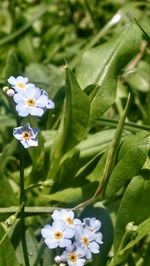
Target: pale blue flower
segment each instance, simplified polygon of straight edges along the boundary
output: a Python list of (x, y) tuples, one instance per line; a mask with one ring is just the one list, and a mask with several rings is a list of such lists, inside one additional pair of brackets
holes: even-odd
[(70, 210), (62, 209), (60, 210), (55, 210), (52, 215), (53, 220), (63, 220), (66, 224), (68, 226), (73, 228), (77, 225), (81, 225), (81, 220), (74, 218), (74, 212)]
[(99, 253), (99, 244), (97, 242), (96, 237), (97, 237), (95, 233), (91, 231), (86, 228), (81, 227), (83, 226), (79, 226), (75, 228), (75, 238), (77, 246), (82, 248), (83, 249), (85, 253), (85, 257), (88, 259), (91, 259), (92, 257), (92, 253), (97, 254), (95, 253)]
[(26, 124), (26, 125), (18, 127), (13, 129), (13, 134), (16, 139), (19, 140), (24, 147), (24, 148), (28, 148), (32, 146), (38, 146), (38, 142), (37, 135), (39, 131), (39, 129), (35, 128), (31, 128), (29, 123)]
[(14, 99), (15, 103), (17, 103), (16, 107), (16, 111), (17, 111), (19, 116), (25, 117), (29, 115), (37, 116), (41, 117), (43, 115), (44, 111), (44, 110), (48, 104), (49, 100), (47, 95), (43, 94), (41, 94), (41, 90), (38, 88), (31, 85), (30, 86), (26, 91), (24, 91), (14, 94)]
[(87, 218), (83, 219), (83, 223), (84, 227), (88, 228), (90, 231), (96, 232), (100, 229), (101, 225), (101, 222), (97, 219), (94, 217), (90, 218)]
[(74, 236), (74, 232), (72, 228), (67, 227), (64, 221), (54, 221), (52, 224), (52, 226), (48, 224), (44, 226), (44, 227), (41, 231), (42, 236), (45, 238), (44, 240), (47, 246), (51, 249), (53, 249), (59, 247), (63, 248), (69, 245), (71, 245), (71, 241), (70, 239)]
[(73, 245), (68, 246), (65, 251), (64, 251), (60, 257), (62, 262), (66, 262), (68, 264), (66, 265), (73, 266), (82, 266), (84, 265), (86, 260), (85, 261), (84, 255), (85, 257), (85, 254), (82, 248), (77, 247), (74, 243)]
[[(48, 99), (48, 102), (46, 106), (45, 105), (46, 109), (53, 109), (55, 106), (54, 102), (52, 100)], [(48, 94), (45, 90), (41, 89), (41, 95), (46, 95), (48, 98)]]
[(8, 82), (15, 91), (18, 92), (24, 90), (26, 90), (31, 83), (28, 83), (28, 79), (27, 77), (19, 76), (16, 78), (14, 76), (10, 76), (7, 80)]

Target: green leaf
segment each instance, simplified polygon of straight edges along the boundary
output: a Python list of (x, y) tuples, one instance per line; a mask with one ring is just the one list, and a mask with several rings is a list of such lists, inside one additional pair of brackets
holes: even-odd
[(97, 154), (104, 151), (108, 146), (112, 140), (114, 135), (115, 131), (114, 129), (108, 129), (97, 132), (93, 134), (89, 134), (86, 139), (82, 140), (77, 146), (80, 152), (80, 158), (88, 157), (92, 157)]
[(17, 205), (17, 200), (8, 180), (9, 179), (4, 176), (5, 175), (0, 174), (0, 196), (1, 194), (0, 201), (0, 206), (2, 207), (6, 207), (12, 205)]
[(108, 42), (97, 47), (91, 49), (84, 54), (81, 63), (77, 69), (77, 79), (82, 89), (92, 84), (96, 84), (95, 89), (91, 92), (90, 96), (91, 100), (90, 117), (90, 125), (94, 125), (95, 121), (111, 106), (115, 99), (116, 94), (117, 80), (118, 76), (127, 63), (129, 62), (138, 51), (141, 42), (141, 38), (142, 32), (138, 26), (134, 24), (129, 24), (123, 29), (122, 29), (118, 36), (114, 38)]
[[(12, 187), (11, 187), (8, 179), (2, 174), (0, 174), (0, 196), (1, 194), (0, 199), (0, 207), (8, 207), (12, 205), (17, 205), (17, 199), (15, 194), (12, 189)], [(1, 221), (6, 219), (7, 218), (7, 214), (5, 215), (6, 214), (2, 214), (1, 213), (0, 218)]]
[(115, 230), (115, 240), (114, 244), (116, 252), (118, 248), (121, 240), (125, 232), (126, 225), (130, 222), (134, 222), (135, 225), (138, 225), (150, 216), (150, 208), (149, 210), (150, 203), (150, 171), (148, 170), (143, 170), (141, 176), (135, 176), (131, 181), (126, 190), (122, 200), (120, 206), (118, 213)]
[[(144, 256), (144, 261), (142, 266), (149, 266), (150, 264), (150, 243), (146, 251), (145, 258)], [(150, 226), (149, 229), (150, 231)]]
[[(93, 182), (92, 184), (85, 185), (81, 187), (71, 187), (64, 189), (60, 191), (58, 191), (49, 195), (40, 194), (40, 198), (39, 201), (42, 205), (46, 203), (51, 201), (55, 201), (60, 203), (75, 204), (79, 204), (79, 203), (84, 201), (93, 196), (94, 193), (97, 185), (97, 182)], [(88, 195), (87, 193), (88, 190)]]
[[(18, 266), (20, 265), (17, 260), (15, 253), (15, 252), (11, 243), (10, 239), (7, 236), (3, 242), (3, 243), (0, 247), (0, 265), (3, 266)], [(2, 238), (5, 233), (5, 232), (2, 226), (0, 224), (0, 239), (2, 239)]]
[(61, 122), (52, 147), (51, 156), (51, 168), (49, 174), (52, 178), (55, 178), (58, 170), (60, 160), (63, 154), (72, 148), (79, 142), (83, 139), (86, 131), (89, 115), (89, 101), (88, 97), (81, 89), (78, 84), (77, 80), (76, 80), (74, 75), (68, 67), (66, 69), (66, 98), (64, 110)]
[(8, 55), (8, 56), (4, 72), (4, 78), (6, 79), (10, 77), (11, 76), (18, 76), (20, 73), (20, 64), (16, 53), (14, 52), (16, 51), (11, 50)]
[[(147, 235), (149, 235), (148, 234), (150, 230), (150, 218), (147, 218), (144, 222), (140, 223), (137, 229), (137, 233), (135, 237), (122, 249), (118, 252), (117, 253), (115, 257), (113, 258), (113, 262), (108, 265), (110, 266), (114, 266), (119, 264), (123, 261), (124, 261), (131, 251), (131, 250), (135, 245), (139, 243), (139, 241)], [(147, 256), (144, 258), (147, 259), (143, 262), (146, 263), (141, 265), (145, 266), (149, 266), (149, 264), (147, 264), (149, 261), (149, 253), (147, 254), (146, 252)], [(147, 251), (148, 253), (149, 251), (149, 247)]]
[[(62, 158), (60, 162), (59, 175), (59, 184), (60, 182), (64, 185), (65, 182), (66, 184), (66, 176), (69, 176), (71, 172), (71, 175), (73, 178), (78, 168), (79, 164), (79, 150), (75, 148), (74, 148), (65, 153), (65, 154)], [(68, 180), (67, 185), (68, 187), (68, 183), (73, 180), (70, 177), (70, 180)]]
[(119, 157), (118, 156), (119, 159), (117, 163), (112, 172), (107, 185), (106, 192), (106, 196), (109, 197), (114, 196), (116, 193), (118, 191), (132, 178), (139, 173), (147, 157), (149, 149), (149, 134), (147, 137), (147, 133), (143, 132), (139, 134), (136, 134), (138, 135), (128, 137), (127, 139), (122, 146), (120, 150)]
[[(34, 235), (31, 230), (27, 230), (26, 233), (27, 248), (28, 248), (29, 259), (30, 265), (34, 265), (34, 261), (35, 262), (38, 255), (38, 245)], [(21, 242), (19, 242), (19, 244), (16, 249), (16, 253), (18, 260), (22, 266), (23, 265), (26, 266), (24, 262), (24, 257), (23, 255)], [(14, 237), (16, 236), (15, 234)]]

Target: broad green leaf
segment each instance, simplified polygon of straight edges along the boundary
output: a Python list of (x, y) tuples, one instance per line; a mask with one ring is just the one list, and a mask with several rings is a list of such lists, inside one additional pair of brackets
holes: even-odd
[(0, 201), (0, 206), (2, 207), (6, 207), (12, 205), (17, 205), (17, 200), (15, 196), (15, 194), (12, 189), (9, 182), (8, 178), (2, 174), (0, 174), (0, 196), (1, 194)]
[[(142, 266), (149, 266), (150, 264), (150, 243), (147, 249), (144, 257), (144, 261)], [(150, 230), (150, 229), (149, 228), (149, 230)]]
[[(36, 240), (35, 235), (33, 235), (32, 231), (27, 230), (26, 233), (27, 249), (28, 247), (29, 261), (31, 266), (35, 264), (34, 263), (36, 260), (38, 253), (38, 245)], [(16, 255), (20, 264), (26, 266), (24, 262), (24, 258), (23, 255), (21, 242), (19, 242), (16, 249)], [(14, 237), (16, 236), (17, 237), (15, 234)]]
[(114, 244), (116, 252), (120, 244), (120, 242), (125, 232), (126, 225), (130, 222), (134, 222), (136, 226), (137, 225), (138, 225), (150, 216), (150, 208), (149, 210), (150, 202), (150, 171), (148, 170), (143, 170), (141, 176), (135, 176), (131, 181), (128, 186), (122, 199), (118, 213), (115, 230), (115, 240)]
[(102, 237), (103, 243), (104, 244), (100, 245), (100, 253), (92, 256), (92, 262), (87, 265), (92, 266), (99, 266), (97, 265), (105, 266), (108, 258), (108, 253), (110, 249), (113, 242), (113, 227), (111, 219), (108, 212), (107, 211), (104, 207), (99, 207), (97, 205), (93, 206), (87, 206), (81, 214), (81, 218), (90, 217), (94, 217), (99, 220), (100, 220), (101, 224), (100, 232), (102, 233), (103, 239)]
[(138, 66), (136, 70), (137, 71), (133, 71), (135, 72), (129, 74), (128, 77), (128, 82), (130, 86), (134, 89), (144, 92), (148, 92), (149, 88), (150, 78), (148, 72), (149, 74), (149, 67), (148, 63), (144, 62), (146, 61), (141, 61)]
[(77, 80), (76, 80), (74, 75), (68, 67), (66, 69), (66, 99), (63, 114), (60, 125), (53, 144), (51, 154), (51, 168), (49, 174), (52, 178), (55, 178), (58, 170), (60, 160), (63, 154), (72, 148), (79, 142), (83, 139), (86, 131), (89, 115), (89, 101), (88, 97), (81, 89), (78, 84)]
[[(134, 246), (139, 243), (139, 241), (147, 235), (149, 234), (150, 230), (150, 218), (145, 219), (143, 222), (138, 225), (137, 229), (137, 233), (133, 239), (122, 249), (118, 252), (117, 253), (115, 257), (113, 259), (113, 263), (110, 263), (109, 266), (113, 266), (118, 265), (123, 261), (124, 261), (131, 251)], [(148, 266), (150, 265), (146, 263), (148, 263), (150, 258), (149, 255), (149, 247), (148, 249), (148, 253), (146, 257), (145, 257), (146, 259), (142, 265), (144, 266)]]
[(129, 180), (139, 173), (147, 157), (149, 149), (149, 134), (147, 137), (147, 133), (143, 132), (145, 133), (138, 134), (134, 136), (127, 138), (127, 139), (122, 146), (120, 150), (119, 156), (119, 160), (113, 170), (111, 174), (107, 185), (106, 192), (106, 196), (109, 197), (114, 196), (116, 192), (120, 190)]
[(16, 149), (16, 142), (14, 139), (8, 144), (7, 144), (3, 150), (0, 155), (0, 174), (3, 174), (5, 170), (6, 165), (7, 167), (7, 162), (9, 161), (9, 157), (12, 156), (13, 153)]
[(82, 140), (77, 146), (80, 152), (80, 158), (91, 157), (92, 157), (99, 153), (104, 151), (108, 146), (112, 140), (114, 135), (115, 131), (114, 129), (107, 129), (109, 130), (105, 130), (98, 132), (97, 132), (93, 134), (89, 134), (86, 139)]
[(67, 187), (71, 180), (71, 184), (72, 183), (72, 179), (74, 176), (79, 166), (79, 150), (75, 148), (74, 148), (65, 153), (65, 154), (62, 158), (60, 162), (60, 166), (58, 176), (59, 174), (59, 183), (60, 185), (60, 181), (63, 186), (66, 182), (66, 176), (68, 176), (70, 175), (70, 177), (73, 177), (68, 180), (67, 185)]
[(134, 24), (128, 24), (123, 30), (122, 28), (119, 35), (111, 40), (97, 47), (91, 49), (84, 54), (81, 63), (77, 69), (77, 79), (80, 85), (83, 89), (89, 85), (96, 84), (95, 89), (91, 92), (90, 96), (91, 100), (90, 115), (90, 124), (94, 125), (95, 121), (111, 106), (115, 99), (116, 94), (117, 80), (118, 76), (125, 66), (133, 57), (138, 51), (140, 46), (142, 32), (138, 26)]
[(11, 50), (8, 55), (8, 56), (5, 68), (4, 75), (5, 79), (9, 78), (11, 76), (19, 76), (20, 72), (20, 66), (19, 61), (15, 52), (16, 51)]
[[(7, 237), (3, 242), (3, 243), (0, 247), (0, 265), (3, 266), (20, 266), (19, 262), (18, 262), (16, 257), (15, 252), (11, 243), (10, 239)], [(2, 239), (2, 238), (5, 233), (5, 232), (2, 226), (0, 224), (0, 239)]]
[(23, 60), (25, 65), (26, 65), (30, 63), (30, 62), (34, 62), (37, 61), (37, 54), (36, 56), (35, 51), (34, 49), (31, 35), (27, 34), (29, 35), (25, 35), (23, 38), (22, 37), (19, 41), (17, 45), (18, 52), (21, 56), (22, 58), (22, 62)]
[(81, 187), (72, 187), (64, 189), (60, 191), (58, 191), (49, 195), (46, 195), (41, 193), (40, 196), (39, 202), (43, 205), (44, 204), (51, 201), (55, 201), (61, 203), (74, 204), (78, 204), (84, 201), (93, 196), (94, 193), (97, 186), (97, 182), (93, 182), (92, 184), (85, 185)]

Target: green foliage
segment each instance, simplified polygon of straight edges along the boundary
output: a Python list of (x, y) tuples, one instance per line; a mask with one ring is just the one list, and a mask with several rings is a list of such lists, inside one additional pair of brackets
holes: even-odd
[[(0, 244), (0, 266), (14, 266), (25, 265), (22, 249), (22, 234), (21, 229), (22, 213), (25, 214), (27, 248), (30, 266), (54, 266), (55, 251), (49, 250), (43, 242), (40, 231), (44, 224), (49, 223), (52, 210), (56, 208), (73, 208), (80, 217), (95, 217), (101, 221), (101, 231), (103, 235), (103, 243), (100, 248), (100, 253), (93, 256), (91, 261), (86, 264), (92, 266), (115, 266), (119, 265), (136, 266), (150, 266), (150, 213), (149, 209), (150, 201), (150, 161), (149, 157), (150, 145), (150, 87), (149, 70), (150, 66), (149, 31), (150, 18), (149, 13), (150, 1), (123, 1), (108, 0), (104, 1), (76, 0), (14, 1), (3, 0), (0, 4), (0, 82), (1, 86), (0, 95)], [(12, 75), (16, 77), (20, 75), (25, 76), (38, 87), (45, 90), (55, 103), (55, 109), (47, 110), (41, 118), (32, 117), (20, 118), (16, 117), (13, 101), (3, 91), (3, 86), (8, 86), (7, 79)], [(12, 132), (13, 128), (27, 122), (40, 129), (38, 147), (32, 147), (24, 150), (24, 164), (25, 210), (21, 203), (20, 194), (21, 183), (19, 170), (21, 155), (17, 142), (14, 138)]]

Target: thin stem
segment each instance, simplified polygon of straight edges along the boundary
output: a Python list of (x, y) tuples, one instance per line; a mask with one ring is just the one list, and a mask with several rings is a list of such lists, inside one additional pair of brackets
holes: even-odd
[(25, 203), (25, 199), (24, 182), (24, 152), (23, 148), (20, 143), (20, 206), (22, 206), (20, 213), (20, 222), (21, 240), (23, 252), (24, 260), (26, 266), (30, 266), (29, 261), (27, 247), (26, 239), (25, 234), (25, 211), (24, 207)]

